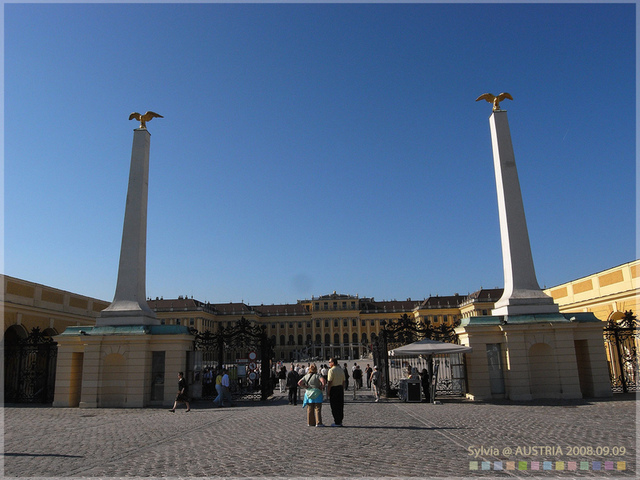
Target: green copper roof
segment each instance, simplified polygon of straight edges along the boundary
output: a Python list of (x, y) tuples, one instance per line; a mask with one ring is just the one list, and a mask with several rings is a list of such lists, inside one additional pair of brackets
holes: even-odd
[(120, 325), (116, 326), (98, 326), (100, 327), (84, 326), (69, 327), (60, 335), (69, 335), (71, 336), (84, 335), (167, 335), (190, 334), (189, 327), (178, 325), (155, 325), (151, 326), (145, 325)]
[(592, 312), (575, 312), (577, 313), (551, 314), (510, 315), (508, 316), (478, 316), (465, 318), (461, 319), (461, 328), (469, 325), (473, 326), (482, 325), (500, 325), (502, 324), (513, 325), (552, 323), (556, 324), (561, 323), (563, 324), (571, 322), (584, 323), (601, 322)]

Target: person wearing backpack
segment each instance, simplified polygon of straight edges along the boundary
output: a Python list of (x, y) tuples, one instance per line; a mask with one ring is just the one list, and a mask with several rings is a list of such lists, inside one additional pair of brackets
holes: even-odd
[(321, 411), (322, 409), (323, 395), (322, 391), (325, 385), (325, 381), (323, 377), (318, 375), (317, 366), (313, 363), (309, 368), (308, 373), (297, 382), (299, 386), (306, 389), (303, 402), (303, 407), (307, 406), (307, 426), (323, 427)]

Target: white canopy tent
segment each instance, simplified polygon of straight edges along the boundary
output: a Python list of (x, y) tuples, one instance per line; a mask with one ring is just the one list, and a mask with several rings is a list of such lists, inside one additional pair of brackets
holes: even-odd
[(427, 339), (424, 339), (389, 351), (389, 356), (406, 356), (431, 355), (455, 353), (467, 353), (472, 351), (471, 347)]
[(466, 346), (427, 339), (422, 340), (388, 351), (389, 357), (397, 358), (408, 357), (426, 357), (427, 363), (428, 384), (430, 385), (430, 402), (437, 403), (435, 399), (437, 381), (439, 372), (438, 363), (433, 366), (433, 359), (434, 355), (445, 354), (454, 354), (471, 352), (472, 348)]

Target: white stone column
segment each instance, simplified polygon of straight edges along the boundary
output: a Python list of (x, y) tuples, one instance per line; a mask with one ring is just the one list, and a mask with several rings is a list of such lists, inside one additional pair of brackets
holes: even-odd
[(128, 189), (127, 196), (119, 266), (116, 290), (113, 302), (102, 312), (96, 322), (96, 326), (127, 325), (160, 325), (155, 314), (149, 307), (146, 300), (146, 244), (150, 135), (146, 128), (136, 128), (134, 133)]
[(531, 251), (521, 192), (506, 111), (494, 111), (490, 118), (490, 122), (498, 202), (505, 286), (503, 295), (496, 303), (491, 315), (509, 315), (558, 313), (559, 309), (552, 299), (541, 290), (537, 281)]

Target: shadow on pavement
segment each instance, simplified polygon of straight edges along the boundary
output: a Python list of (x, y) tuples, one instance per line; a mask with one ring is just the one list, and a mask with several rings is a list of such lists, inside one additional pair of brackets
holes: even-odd
[(73, 455), (57, 454), (42, 454), (20, 453), (9, 453), (5, 452), (5, 453), (0, 454), (6, 457), (48, 457), (71, 458), (84, 458), (84, 456)]

